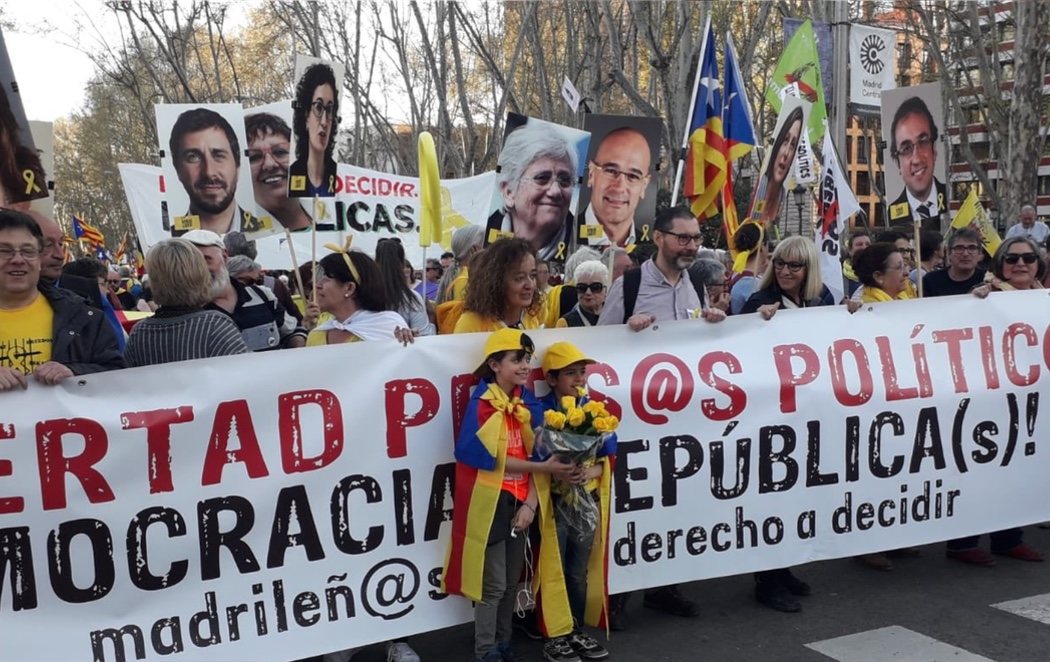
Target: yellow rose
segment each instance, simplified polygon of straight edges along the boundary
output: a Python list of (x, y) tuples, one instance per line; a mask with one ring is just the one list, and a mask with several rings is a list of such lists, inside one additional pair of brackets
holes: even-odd
[(563, 413), (553, 410), (547, 410), (544, 415), (544, 422), (546, 427), (552, 429), (559, 430), (563, 429), (566, 421), (566, 417)]
[(560, 405), (562, 409), (567, 412), (576, 407), (576, 398), (572, 396), (562, 396), (560, 400)]
[(608, 422), (609, 426), (608, 431), (615, 431), (618, 427), (620, 420), (615, 416), (611, 414), (605, 417)]
[(611, 423), (609, 419), (611, 417), (599, 417), (594, 420), (594, 425), (595, 429), (599, 432), (608, 432), (614, 429), (610, 427)]
[(580, 426), (585, 420), (586, 416), (584, 410), (579, 408), (574, 407), (568, 411), (567, 415), (568, 423), (572, 426)]
[(582, 408), (587, 413), (595, 417), (601, 416), (604, 412), (604, 407), (602, 403), (597, 401), (591, 400), (584, 404)]

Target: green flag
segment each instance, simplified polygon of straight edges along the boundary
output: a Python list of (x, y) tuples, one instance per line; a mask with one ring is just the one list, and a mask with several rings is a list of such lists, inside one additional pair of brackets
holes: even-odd
[(780, 111), (781, 105), (780, 95), (783, 89), (792, 83), (797, 83), (802, 98), (812, 104), (812, 109), (809, 115), (808, 133), (811, 144), (819, 144), (823, 137), (825, 130), (824, 126), (827, 115), (824, 90), (812, 22), (808, 20), (801, 25), (785, 48), (767, 89), (766, 96), (776, 112)]

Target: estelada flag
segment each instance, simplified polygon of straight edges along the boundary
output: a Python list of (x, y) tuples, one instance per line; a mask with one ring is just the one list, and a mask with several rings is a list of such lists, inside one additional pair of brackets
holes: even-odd
[(757, 142), (745, 89), (742, 82), (731, 35), (727, 32), (724, 65), (724, 91), (722, 115), (722, 125), (724, 137), (723, 147), (726, 164), (725, 180), (722, 191), (723, 224), (727, 245), (733, 249), (732, 238), (739, 226), (734, 194), (732, 171), (732, 162), (749, 153)]
[(978, 233), (981, 237), (984, 249), (989, 256), (993, 256), (1001, 243), (1001, 239), (983, 207), (980, 202), (975, 188), (970, 188), (969, 193), (958, 211), (951, 224), (952, 229), (960, 229), (968, 227)]
[(715, 41), (709, 18), (705, 31), (692, 102), (690, 119), (683, 146), (686, 150), (683, 195), (689, 200), (692, 211), (701, 220), (717, 214), (718, 210), (717, 200), (725, 180), (727, 167), (722, 124), (722, 103), (715, 49)]
[(82, 239), (87, 241), (91, 244), (105, 246), (105, 238), (100, 230), (74, 215), (72, 218), (72, 228), (76, 239)]
[(766, 97), (776, 112), (781, 110), (781, 95), (783, 90), (792, 83), (796, 83), (803, 99), (812, 104), (808, 124), (810, 144), (816, 144), (821, 141), (825, 131), (825, 121), (827, 116), (825, 96), (815, 37), (811, 20), (807, 20), (798, 29), (785, 48), (766, 91)]

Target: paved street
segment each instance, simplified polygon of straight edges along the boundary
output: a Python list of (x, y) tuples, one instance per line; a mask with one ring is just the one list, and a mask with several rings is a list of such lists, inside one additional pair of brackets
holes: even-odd
[[(615, 660), (691, 661), (695, 660), (805, 662), (930, 662), (948, 660), (955, 662), (1045, 662), (1050, 659), (1050, 563), (1026, 563), (1002, 557), (995, 568), (970, 567), (944, 558), (943, 545), (924, 546), (920, 559), (895, 559), (895, 570), (881, 573), (846, 559), (798, 567), (795, 573), (813, 585), (814, 595), (803, 599), (804, 609), (801, 614), (781, 614), (760, 606), (751, 596), (751, 577), (730, 577), (688, 584), (683, 590), (700, 603), (703, 612), (698, 619), (677, 619), (644, 608), (638, 595), (632, 604), (630, 630), (613, 634), (607, 645)], [(426, 662), (465, 661), (471, 659), (471, 630), (469, 625), (413, 637), (410, 641)], [(1026, 541), (1041, 551), (1050, 552), (1050, 530), (1026, 527)], [(539, 644), (518, 636), (514, 642), (522, 660), (542, 660)], [(354, 662), (379, 662), (385, 659), (382, 646), (373, 646), (354, 657)], [(993, 605), (1027, 599), (1031, 600), (998, 608)]]

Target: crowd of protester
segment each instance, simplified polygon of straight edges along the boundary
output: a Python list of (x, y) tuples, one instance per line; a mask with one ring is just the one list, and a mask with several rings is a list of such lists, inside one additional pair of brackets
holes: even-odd
[[(463, 435), (456, 440), (457, 473), (503, 471), (496, 515), (481, 567), (446, 570), (446, 589), (475, 599), (475, 658), (509, 661), (513, 605), (530, 530), (558, 532), (558, 524), (539, 506), (557, 481), (594, 484), (603, 473), (532, 456), (531, 435), (522, 423), (543, 412), (507, 417), (510, 433), (497, 444), (501, 463), (477, 439), (487, 418), (534, 402), (522, 379), (536, 350), (526, 332), (536, 329), (624, 325), (637, 332), (661, 321), (695, 319), (716, 325), (730, 315), (754, 315), (769, 321), (781, 310), (845, 304), (852, 312), (866, 304), (971, 293), (982, 299), (995, 292), (1044, 288), (1048, 275), (1045, 244), (1050, 232), (1027, 206), (993, 255), (986, 256), (980, 235), (968, 229), (954, 230), (946, 240), (939, 232), (922, 232), (918, 248), (907, 234), (888, 230), (873, 234), (858, 228), (847, 238), (842, 265), (845, 296), (837, 302), (822, 280), (819, 256), (812, 240), (793, 236), (774, 244), (760, 223), (744, 223), (733, 238), (737, 256), (702, 249), (699, 221), (685, 207), (662, 210), (653, 223), (652, 247), (578, 248), (563, 264), (539, 259), (535, 242), (506, 237), (484, 247), (484, 228), (470, 225), (454, 232), (451, 250), (413, 270), (398, 239), (382, 240), (373, 255), (340, 247), (297, 273), (269, 273), (257, 262), (253, 244), (236, 231), (225, 236), (197, 229), (149, 248), (141, 281), (126, 267), (108, 267), (91, 256), (68, 260), (60, 226), (41, 214), (0, 210), (0, 357), (0, 391), (26, 388), (30, 380), (52, 386), (72, 376), (130, 367), (311, 346), (397, 339), (406, 345), (437, 333), (489, 333)], [(583, 629), (588, 577), (583, 561), (597, 537), (576, 550), (556, 533), (540, 543), (561, 550), (570, 621), (554, 624), (526, 616), (515, 622), (527, 635), (544, 639), (544, 657), (553, 662), (605, 659), (610, 653)], [(976, 536), (947, 542), (947, 558), (981, 567), (995, 564), (994, 554), (1024, 561), (1043, 561), (1043, 556), (1024, 542), (1019, 527), (991, 533), (991, 554), (980, 547)], [(587, 356), (568, 343), (554, 343), (542, 357), (552, 394), (575, 397), (586, 384)], [(811, 588), (786, 568), (755, 573), (754, 595), (759, 602), (778, 611), (797, 612)], [(673, 585), (644, 591), (644, 606), (682, 617), (696, 617), (699, 607)], [(629, 595), (613, 595), (599, 610), (613, 631), (629, 627)], [(907, 548), (857, 557), (876, 571), (893, 570), (893, 559), (919, 555)], [(389, 660), (418, 660), (407, 641), (388, 642)], [(149, 315), (126, 332), (128, 310)], [(326, 660), (349, 660), (353, 649), (325, 655)]]

